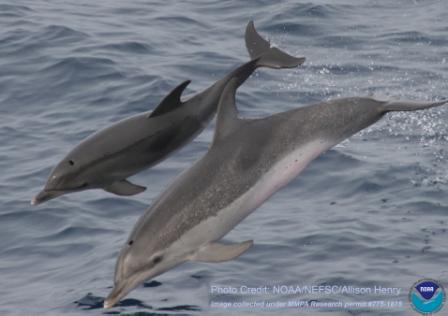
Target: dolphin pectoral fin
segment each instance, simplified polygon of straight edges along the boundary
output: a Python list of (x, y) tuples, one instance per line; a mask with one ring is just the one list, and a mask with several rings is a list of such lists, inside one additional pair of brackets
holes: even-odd
[(253, 240), (249, 240), (241, 243), (235, 244), (224, 244), (213, 242), (208, 244), (195, 253), (191, 260), (193, 261), (212, 262), (221, 262), (231, 260), (239, 256), (247, 250), (253, 245)]
[(108, 186), (103, 188), (105, 191), (116, 194), (116, 195), (127, 196), (134, 195), (142, 192), (146, 190), (146, 187), (140, 186), (132, 183), (127, 180), (120, 180), (122, 181), (117, 181)]
[(189, 80), (188, 80), (183, 82), (172, 90), (160, 103), (148, 116), (148, 118), (155, 117), (169, 112), (179, 107), (183, 104), (180, 99), (182, 94), (182, 93), (191, 81)]

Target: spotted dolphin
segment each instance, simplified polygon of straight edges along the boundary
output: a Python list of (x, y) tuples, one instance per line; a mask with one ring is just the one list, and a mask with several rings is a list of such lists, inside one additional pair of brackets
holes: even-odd
[(181, 101), (181, 94), (191, 81), (185, 81), (171, 91), (152, 112), (146, 112), (120, 121), (89, 136), (66, 155), (51, 172), (43, 190), (32, 199), (31, 204), (35, 205), (65, 194), (90, 189), (101, 188), (109, 192), (119, 195), (133, 195), (144, 191), (145, 187), (130, 182), (127, 178), (158, 163), (189, 142), (204, 129), (215, 114), (220, 96), (227, 82), (232, 78), (237, 77), (240, 86), (252, 73), (257, 67), (280, 68), (290, 68), (300, 66), (306, 58), (297, 58), (289, 55), (274, 47), (257, 33), (252, 21), (248, 23), (245, 36), (246, 45), (252, 60), (234, 70), (202, 92), (195, 95), (185, 101)]
[(142, 282), (161, 274), (185, 261), (218, 262), (230, 260), (239, 256), (251, 247), (253, 240), (230, 244), (218, 241), (273, 194), (292, 180), (316, 157), (333, 146), (377, 121), (386, 113), (392, 111), (413, 111), (441, 105), (447, 102), (388, 102), (367, 98), (344, 98), (298, 108), (263, 118), (255, 119), (239, 118), (235, 103), (235, 92), (238, 87), (238, 79), (231, 79), (222, 93), (218, 110), (217, 121), (213, 142), (206, 155), (181, 174), (156, 200), (137, 222), (118, 257), (115, 269), (114, 288), (103, 303), (105, 308), (111, 307)]

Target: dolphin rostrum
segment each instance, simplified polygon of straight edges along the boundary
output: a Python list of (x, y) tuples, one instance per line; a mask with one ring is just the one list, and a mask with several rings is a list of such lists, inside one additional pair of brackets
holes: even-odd
[(253, 22), (249, 22), (245, 33), (246, 45), (252, 60), (234, 70), (202, 92), (197, 94), (185, 101), (181, 101), (181, 93), (191, 81), (185, 81), (171, 91), (152, 112), (147, 112), (119, 121), (111, 126), (97, 132), (87, 138), (78, 145), (61, 160), (52, 171), (43, 190), (31, 200), (32, 205), (38, 204), (67, 193), (97, 188), (101, 188), (109, 192), (119, 195), (133, 195), (144, 191), (145, 187), (131, 183), (127, 178), (160, 162), (170, 154), (189, 142), (199, 133), (203, 130), (215, 114), (220, 96), (227, 82), (232, 78), (237, 77), (240, 86), (252, 73), (257, 67), (280, 68), (291, 68), (301, 65), (305, 59), (291, 56), (272, 46), (256, 32)]
[(388, 111), (413, 111), (441, 105), (447, 102), (384, 102), (369, 98), (344, 98), (303, 107), (258, 119), (243, 119), (238, 117), (235, 102), (235, 93), (239, 81), (235, 78), (230, 80), (222, 94), (219, 105), (215, 135), (211, 146), (207, 154), (179, 176), (158, 198), (138, 221), (118, 257), (115, 269), (114, 288), (103, 303), (105, 308), (111, 307), (138, 285), (147, 279), (152, 278), (186, 261), (219, 262), (236, 258), (250, 248), (253, 242), (249, 240), (239, 243), (225, 244), (218, 241), (273, 194), (292, 180), (316, 157), (338, 143), (379, 120)]

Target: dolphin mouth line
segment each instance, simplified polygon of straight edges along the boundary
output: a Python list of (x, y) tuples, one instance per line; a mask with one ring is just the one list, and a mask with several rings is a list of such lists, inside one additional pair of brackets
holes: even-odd
[(89, 184), (86, 182), (76, 187), (65, 189), (45, 189), (45, 188), (41, 191), (44, 192), (48, 193), (55, 192), (63, 192), (74, 191), (87, 187)]
[(32, 198), (31, 203), (31, 205), (37, 205), (61, 195), (62, 195), (68, 192), (74, 192), (79, 191), (88, 186), (89, 184), (86, 182), (82, 184), (81, 185), (74, 188), (66, 189), (45, 189), (45, 188)]
[(132, 285), (132, 281), (137, 277), (133, 277), (131, 280), (127, 280), (121, 284), (117, 287), (114, 286), (112, 290), (103, 301), (103, 307), (104, 309), (108, 309), (114, 306), (128, 293), (134, 288), (136, 287)]
[(138, 271), (134, 274), (125, 280), (121, 282), (118, 286), (114, 286), (112, 290), (106, 297), (103, 302), (103, 308), (108, 309), (114, 306), (119, 303), (121, 299), (138, 286), (140, 280), (144, 279), (145, 280), (154, 278), (163, 272), (149, 273), (145, 273), (144, 267)]

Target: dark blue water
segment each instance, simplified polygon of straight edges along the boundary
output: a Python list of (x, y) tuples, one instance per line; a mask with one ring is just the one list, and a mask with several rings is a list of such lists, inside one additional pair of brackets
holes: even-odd
[[(444, 0), (411, 0), (271, 1), (156, 1), (96, 1), (0, 0), (0, 314), (5, 315), (98, 315), (102, 314), (143, 315), (216, 315), (241, 314), (239, 309), (209, 308), (210, 285), (329, 284), (401, 287), (403, 308), (388, 312), (360, 309), (328, 311), (312, 310), (309, 315), (412, 315), (407, 298), (409, 287), (420, 278), (431, 277), (448, 285), (448, 198), (448, 109), (441, 108), (418, 112), (393, 114), (318, 158), (303, 174), (272, 198), (225, 237), (230, 243), (254, 238), (255, 246), (237, 260), (219, 264), (189, 263), (170, 271), (132, 292), (118, 307), (106, 312), (100, 308), (113, 283), (113, 270), (117, 254), (137, 219), (173, 177), (205, 153), (213, 133), (213, 124), (192, 143), (160, 165), (134, 177), (135, 182), (149, 187), (145, 193), (129, 198), (122, 198), (97, 190), (64, 196), (37, 207), (29, 206), (30, 199), (41, 189), (52, 167), (75, 145), (89, 134), (122, 118), (153, 108), (170, 89), (186, 79), (192, 80), (187, 93), (197, 93), (248, 58), (243, 41), (244, 27), (253, 18), (260, 32), (284, 50), (307, 57), (306, 65), (296, 70), (260, 70), (238, 91), (238, 105), (243, 116), (261, 116), (336, 97), (373, 95), (378, 98), (433, 100), (448, 96), (448, 27), (446, 21), (448, 6)], [(384, 299), (388, 297), (339, 295), (317, 298), (350, 301)], [(245, 309), (244, 313), (298, 315), (296, 308), (277, 310)], [(266, 299), (287, 299), (295, 295), (271, 296)], [(245, 298), (238, 296), (223, 299), (240, 300)]]

